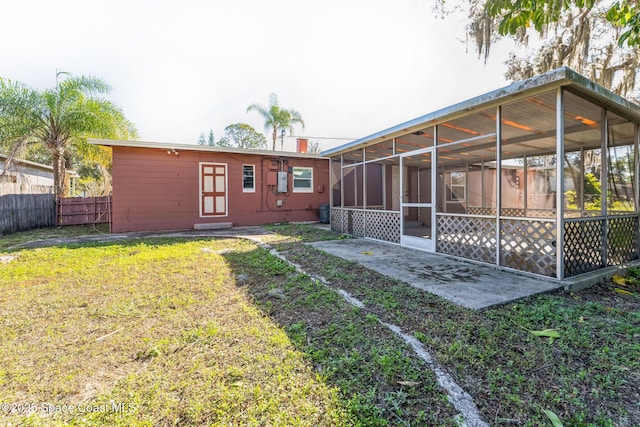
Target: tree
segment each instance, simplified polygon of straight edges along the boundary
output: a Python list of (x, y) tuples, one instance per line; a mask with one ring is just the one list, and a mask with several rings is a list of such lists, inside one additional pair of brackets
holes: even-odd
[(201, 133), (199, 138), (198, 141), (198, 145), (205, 146), (214, 146), (219, 145), (215, 140), (213, 130), (210, 130), (208, 137), (205, 138), (205, 134)]
[(225, 129), (225, 136), (219, 142), (220, 146), (232, 147), (246, 149), (267, 149), (267, 140), (263, 134), (257, 132), (251, 125), (242, 123), (230, 124)]
[(313, 142), (309, 142), (307, 152), (310, 154), (320, 154), (321, 150), (320, 146), (318, 141), (311, 141)]
[(293, 132), (293, 125), (300, 124), (304, 130), (305, 125), (300, 113), (294, 110), (289, 110), (281, 108), (278, 104), (277, 94), (273, 93), (270, 96), (270, 104), (268, 108), (259, 104), (252, 104), (247, 108), (247, 112), (255, 111), (259, 113), (264, 120), (264, 126), (266, 130), (272, 130), (273, 149), (275, 152), (276, 144), (276, 140), (278, 136), (278, 132), (282, 130), (288, 130), (291, 135)]
[[(502, 36), (510, 37), (525, 53), (520, 56), (513, 52), (508, 59), (506, 77), (513, 81), (521, 80), (565, 65), (587, 76), (596, 82), (623, 96), (638, 98), (636, 88), (640, 87), (640, 46), (638, 42), (638, 6), (623, 1), (613, 6), (603, 0), (469, 0), (468, 6), (469, 20), (467, 27), (468, 36), (473, 41), (478, 54), (488, 58), (491, 46)], [(619, 28), (611, 24), (630, 25), (625, 28), (628, 36), (621, 38)], [(441, 9), (446, 13), (445, 0), (439, 0)]]
[(20, 148), (32, 143), (43, 144), (51, 153), (54, 176), (54, 192), (57, 198), (66, 194), (65, 172), (66, 168), (65, 154), (71, 145), (84, 145), (84, 150), (98, 150), (98, 147), (87, 144), (88, 137), (123, 139), (130, 139), (138, 136), (133, 124), (124, 115), (120, 108), (109, 101), (97, 96), (109, 94), (111, 88), (106, 82), (95, 77), (87, 76), (74, 77), (67, 73), (56, 73), (56, 87), (43, 90), (31, 88), (22, 83), (0, 78), (0, 141), (4, 147), (9, 149), (10, 155), (16, 153)]
[[(596, 0), (567, 0), (563, 1), (551, 0), (488, 0), (485, 9), (489, 16), (499, 18), (499, 34), (504, 35), (509, 34), (514, 35), (521, 29), (533, 26), (537, 32), (541, 32), (550, 24), (559, 22), (563, 14), (573, 9), (584, 11), (588, 13), (592, 10), (598, 10), (597, 5), (604, 2)], [(618, 46), (640, 46), (640, 7), (637, 0), (621, 0), (612, 5), (608, 4), (604, 17), (615, 27), (621, 28), (623, 32), (618, 36)]]

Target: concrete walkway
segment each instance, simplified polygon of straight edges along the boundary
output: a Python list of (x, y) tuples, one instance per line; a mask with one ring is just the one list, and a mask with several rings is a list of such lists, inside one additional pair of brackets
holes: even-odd
[(506, 303), (520, 298), (564, 288), (560, 283), (504, 271), (489, 267), (457, 260), (443, 256), (363, 239), (349, 239), (345, 240), (315, 242), (307, 244), (323, 251), (360, 264), (365, 267), (407, 283), (443, 298), (458, 305), (472, 309), (479, 310)]

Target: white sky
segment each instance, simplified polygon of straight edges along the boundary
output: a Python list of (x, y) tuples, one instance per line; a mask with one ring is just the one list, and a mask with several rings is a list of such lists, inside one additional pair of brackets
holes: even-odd
[[(111, 98), (137, 126), (141, 140), (195, 144), (200, 134), (212, 128), (218, 140), (227, 124), (246, 122), (269, 137), (257, 113), (246, 113), (247, 106), (257, 102), (267, 106), (270, 92), (278, 93), (281, 107), (299, 110), (307, 125), (304, 131), (297, 126), (295, 134), (316, 137), (358, 138), (505, 85), (503, 64), (510, 46), (498, 44), (486, 66), (464, 42), (464, 22), (461, 16), (438, 19), (432, 13), (430, 0), (267, 0), (180, 0), (24, 0), (4, 2), (0, 11), (0, 76), (41, 88), (54, 86), (56, 70), (101, 77), (114, 87)], [(335, 141), (319, 140), (322, 150), (337, 145)], [(285, 139), (285, 149), (293, 149), (294, 139)]]

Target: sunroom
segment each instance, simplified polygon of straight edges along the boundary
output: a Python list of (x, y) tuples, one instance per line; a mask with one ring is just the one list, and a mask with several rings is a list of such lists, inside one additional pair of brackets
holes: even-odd
[(560, 280), (610, 266), (622, 265), (639, 257), (638, 158), (640, 107), (599, 86), (568, 68), (561, 68), (429, 114), (323, 153), (331, 159), (331, 228), (340, 232), (426, 251), (439, 253)]

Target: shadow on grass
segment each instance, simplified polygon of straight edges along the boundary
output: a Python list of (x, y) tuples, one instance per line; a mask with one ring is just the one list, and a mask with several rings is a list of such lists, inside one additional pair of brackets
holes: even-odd
[[(308, 364), (312, 366), (318, 380), (332, 388), (336, 388), (349, 418), (344, 420), (344, 425), (378, 426), (385, 425), (455, 425), (453, 411), (443, 391), (438, 387), (434, 376), (404, 343), (379, 323), (376, 316), (364, 313), (346, 303), (337, 292), (298, 273), (290, 266), (257, 246), (248, 246), (248, 250), (235, 250), (232, 243), (227, 247), (202, 244), (202, 252), (215, 248), (215, 253), (222, 256), (231, 271), (227, 286), (237, 285), (258, 308), (286, 333), (294, 348), (303, 353)], [(160, 237), (47, 245), (54, 250), (46, 253), (45, 277), (54, 277), (71, 272), (80, 275), (86, 266), (66, 252), (84, 249), (113, 247), (114, 251), (103, 260), (98, 260), (94, 269), (110, 265), (109, 257), (124, 258), (131, 257), (140, 266), (148, 261), (159, 262), (166, 258), (147, 257), (149, 248), (179, 247), (182, 242), (207, 242), (221, 238), (193, 236), (189, 237)], [(166, 257), (170, 262), (177, 255), (176, 248), (171, 248)], [(36, 249), (22, 249), (25, 257), (31, 257)], [(247, 358), (263, 357), (259, 352), (245, 354)], [(102, 251), (95, 251), (95, 257), (104, 256)], [(174, 271), (175, 277), (180, 278), (180, 271)]]
[[(294, 238), (295, 243), (277, 244), (278, 248), (307, 271), (329, 278), (333, 286), (346, 290), (367, 304), (367, 312), (347, 305), (336, 292), (294, 271), (292, 267), (258, 247), (245, 252), (219, 251), (231, 268), (233, 279), (261, 310), (285, 330), (292, 344), (305, 354), (318, 375), (326, 384), (339, 389), (345, 406), (358, 425), (453, 425), (453, 411), (431, 373), (403, 343), (378, 322), (378, 318), (401, 327), (421, 340), (454, 375), (462, 387), (472, 394), (486, 419), (494, 425), (540, 425), (548, 422), (542, 410), (549, 409), (557, 413), (566, 425), (636, 425), (640, 419), (637, 403), (640, 384), (637, 339), (640, 334), (638, 302), (600, 287), (576, 295), (562, 294), (540, 296), (481, 313), (458, 308), (422, 291), (297, 242), (306, 238)], [(209, 237), (177, 237), (56, 245), (66, 249), (119, 245), (135, 252), (138, 245), (163, 247), (189, 241), (210, 241)], [(561, 338), (552, 342), (529, 334), (528, 329), (560, 328)]]
[(375, 315), (365, 313), (349, 304), (335, 291), (297, 272), (287, 264), (260, 247), (248, 253), (228, 253), (224, 255), (234, 274), (237, 284), (243, 288), (266, 314), (286, 331), (292, 343), (307, 356), (319, 376), (330, 385), (339, 389), (345, 405), (357, 425), (455, 425), (454, 412), (444, 392), (440, 389), (432, 372), (414, 355), (409, 347), (378, 321)]

